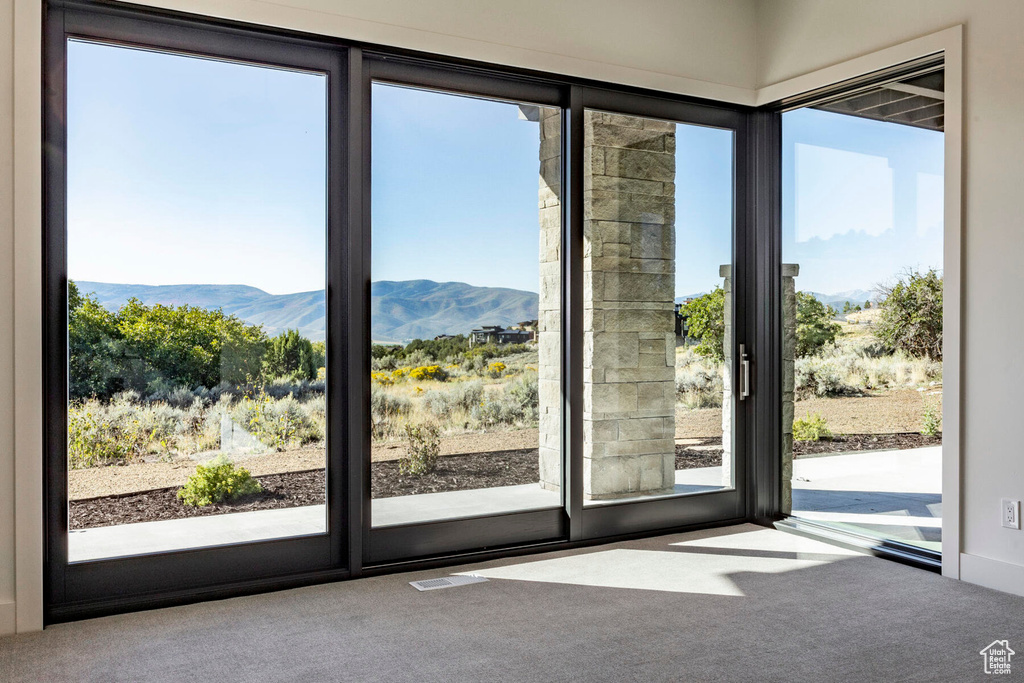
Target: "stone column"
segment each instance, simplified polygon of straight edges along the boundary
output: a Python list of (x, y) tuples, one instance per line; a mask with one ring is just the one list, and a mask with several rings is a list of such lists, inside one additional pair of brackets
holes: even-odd
[(672, 492), (674, 486), (675, 356), (674, 316), (675, 198), (675, 123), (589, 111), (585, 113), (584, 202), (584, 498), (593, 500)]
[(799, 274), (799, 264), (782, 264), (783, 339), (782, 346), (782, 451), (781, 477), (782, 481), (781, 510), (784, 515), (792, 512), (793, 441), (793, 427), (795, 404), (795, 361), (797, 314), (795, 279)]
[(546, 489), (559, 491), (561, 480), (561, 341), (560, 337), (561, 293), (560, 261), (561, 255), (561, 114), (559, 109), (539, 107), (532, 110), (540, 127), (540, 170), (539, 193), (540, 233), (540, 272), (538, 325), (539, 455), (540, 485)]

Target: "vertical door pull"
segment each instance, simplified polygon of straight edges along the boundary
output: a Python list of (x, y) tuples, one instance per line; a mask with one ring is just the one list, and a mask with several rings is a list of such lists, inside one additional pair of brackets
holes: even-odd
[(750, 361), (744, 344), (739, 344), (739, 397), (741, 401), (750, 395)]

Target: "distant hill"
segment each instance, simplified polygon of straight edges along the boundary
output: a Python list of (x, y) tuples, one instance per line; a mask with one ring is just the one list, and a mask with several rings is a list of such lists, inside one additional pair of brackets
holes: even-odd
[(677, 296), (674, 301), (677, 304), (682, 304), (687, 302), (688, 300), (695, 299), (708, 293), (703, 291), (697, 293), (689, 294), (681, 296)]
[(371, 335), (375, 341), (400, 341), (421, 338), (431, 338), (437, 335), (466, 333), (475, 327), (486, 325), (507, 325), (538, 318), (538, 294), (515, 289), (478, 287), (456, 282), (441, 283), (428, 280), (380, 281), (371, 284)]
[[(371, 336), (374, 341), (402, 342), (418, 338), (430, 338), (442, 334), (459, 334), (484, 325), (507, 325), (538, 318), (538, 295), (532, 292), (503, 288), (476, 287), (464, 283), (414, 280), (410, 281), (379, 281), (371, 284)], [(211, 309), (219, 308), (252, 324), (261, 324), (270, 336), (293, 327), (312, 340), (323, 340), (325, 336), (325, 305), (323, 291), (315, 291), (276, 295), (245, 285), (170, 285), (156, 286), (77, 281), (78, 289), (84, 294), (93, 293), (106, 309), (116, 310), (133, 297), (147, 304), (181, 305), (185, 304)], [(844, 302), (863, 305), (864, 301), (873, 298), (873, 293), (865, 290), (853, 290), (836, 294), (810, 293), (824, 303), (841, 310)], [(698, 293), (675, 299), (679, 303), (703, 293)]]
[(874, 302), (877, 296), (874, 292), (860, 289), (855, 289), (833, 294), (825, 294), (817, 292), (807, 292), (823, 303), (841, 311), (844, 303), (849, 302), (851, 306), (858, 305), (863, 306), (864, 302), (870, 300)]
[[(506, 325), (538, 318), (538, 294), (531, 292), (501, 288), (475, 287), (464, 283), (416, 280), (412, 281), (384, 281), (371, 283), (372, 339), (379, 341), (405, 341), (417, 338), (431, 338), (440, 334), (460, 334), (482, 325)], [(324, 291), (315, 291), (276, 295), (246, 285), (135, 285), (77, 281), (78, 289), (84, 294), (93, 293), (106, 309), (116, 310), (133, 297), (146, 304), (189, 305), (212, 309), (219, 308), (252, 324), (261, 324), (270, 336), (293, 327), (312, 340), (323, 340), (325, 336), (325, 312)]]

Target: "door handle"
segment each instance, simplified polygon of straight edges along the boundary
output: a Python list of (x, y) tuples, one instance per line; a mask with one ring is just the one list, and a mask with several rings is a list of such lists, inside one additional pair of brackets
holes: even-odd
[(750, 361), (744, 344), (739, 344), (739, 399), (743, 400), (750, 395)]

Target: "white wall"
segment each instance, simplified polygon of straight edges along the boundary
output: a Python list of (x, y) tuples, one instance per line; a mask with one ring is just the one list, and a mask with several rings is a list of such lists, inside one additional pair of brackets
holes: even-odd
[(736, 102), (750, 102), (755, 76), (755, 0), (390, 0), (280, 0), (274, 3), (251, 0), (132, 0), (139, 3), (342, 37), (349, 39), (633, 85)]
[(13, 356), (13, 15), (13, 0), (0, 0), (0, 634), (13, 631), (15, 622), (14, 523)]
[(1024, 357), (1020, 349), (1024, 333), (1024, 317), (1020, 309), (1020, 294), (1024, 289), (1024, 216), (1020, 202), (1024, 180), (1024, 18), (1024, 3), (1017, 0), (859, 0), (764, 0), (758, 4), (758, 87), (762, 87), (955, 25), (964, 23), (963, 131), (963, 314), (961, 443), (962, 447), (962, 537), (961, 578), (1024, 595), (1024, 532), (1000, 528), (999, 498), (1024, 499), (1024, 462), (1018, 441), (1023, 408), (1018, 388), (1024, 380)]

